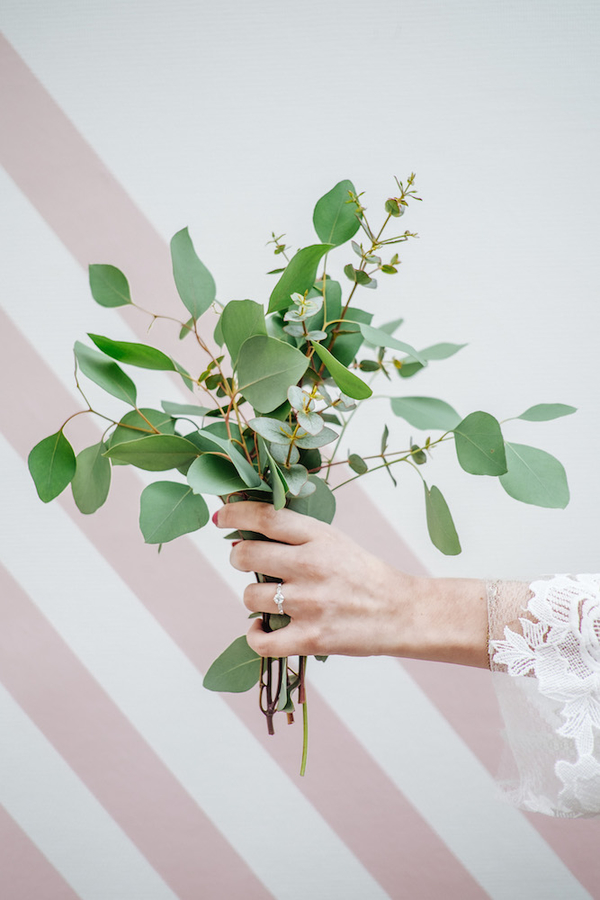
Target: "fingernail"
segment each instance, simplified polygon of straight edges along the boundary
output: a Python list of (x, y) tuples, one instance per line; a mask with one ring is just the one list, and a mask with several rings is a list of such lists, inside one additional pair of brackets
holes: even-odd
[(233, 547), (242, 542), (242, 540), (240, 539), (233, 541), (231, 545)]
[(212, 518), (212, 522), (216, 525), (218, 524), (218, 518), (219, 510), (218, 510), (213, 514)]

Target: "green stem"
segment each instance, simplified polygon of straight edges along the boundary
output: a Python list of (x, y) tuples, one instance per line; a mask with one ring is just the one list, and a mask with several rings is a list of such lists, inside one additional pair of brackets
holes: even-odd
[(306, 769), (308, 753), (308, 706), (306, 701), (305, 688), (306, 657), (300, 657), (300, 689), (299, 693), (302, 697), (303, 721), (303, 745), (300, 772), (300, 776), (304, 776)]

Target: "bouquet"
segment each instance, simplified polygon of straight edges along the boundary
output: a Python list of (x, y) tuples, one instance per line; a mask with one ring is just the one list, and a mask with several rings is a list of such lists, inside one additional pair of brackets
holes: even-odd
[[(193, 373), (155, 346), (88, 334), (91, 343), (75, 342), (75, 380), (85, 405), (30, 451), (29, 467), (41, 500), (49, 503), (70, 484), (77, 508), (86, 515), (95, 512), (105, 501), (110, 490), (112, 466), (127, 464), (152, 472), (172, 472), (144, 488), (140, 500), (140, 528), (145, 541), (158, 546), (204, 527), (210, 516), (205, 496), (217, 496), (226, 504), (249, 498), (331, 523), (335, 514), (335, 492), (347, 483), (384, 467), (396, 488), (398, 468), (410, 469), (422, 480), (426, 523), (431, 541), (443, 554), (456, 555), (462, 551), (453, 519), (441, 490), (424, 476), (431, 455), (452, 444), (458, 465), (472, 475), (497, 477), (503, 489), (514, 499), (546, 507), (566, 507), (570, 496), (562, 463), (541, 449), (505, 441), (500, 421), (484, 410), (461, 417), (447, 401), (405, 390), (422, 369), (454, 355), (465, 345), (444, 342), (418, 349), (395, 336), (403, 319), (373, 324), (373, 314), (358, 297), (369, 298), (379, 279), (395, 277), (400, 264), (398, 246), (417, 236), (408, 230), (388, 234), (417, 196), (413, 173), (382, 206), (382, 222), (375, 227), (351, 181), (340, 181), (315, 204), (313, 222), (318, 241), (293, 253), (273, 232), (274, 254), (285, 264), (269, 273), (278, 277), (266, 306), (251, 299), (217, 301), (215, 280), (197, 255), (187, 229), (180, 230), (170, 241), (174, 281), (186, 313), (177, 324), (180, 339), (195, 342), (199, 360)], [(261, 659), (241, 636), (222, 653), (205, 674), (205, 688), (218, 691), (246, 691), (258, 683), (260, 704), (270, 734), (278, 711), (292, 721), (296, 705), (302, 706), (304, 727), (303, 775), (306, 763), (306, 659)], [(369, 455), (339, 452), (350, 421), (373, 395), (372, 382), (384, 378), (391, 393), (389, 411), (422, 436), (408, 436), (400, 448), (391, 447), (385, 421), (379, 443)], [(137, 386), (121, 365), (171, 372), (191, 394), (187, 403), (166, 400), (152, 407), (138, 405)], [(102, 307), (136, 306), (125, 275), (114, 266), (103, 264), (89, 266), (91, 295)], [(83, 414), (97, 415), (108, 424), (97, 443), (75, 452), (64, 430), (75, 430), (74, 419)], [(128, 411), (116, 420), (91, 407), (80, 378), (84, 376), (127, 405)], [(539, 404), (514, 417), (532, 422), (553, 419), (576, 411), (565, 404)], [(267, 631), (285, 627), (290, 619), (284, 614), (262, 613), (262, 627)], [(262, 535), (233, 532), (228, 539), (265, 539)], [(347, 477), (332, 477), (340, 466)], [(258, 581), (272, 580), (256, 572)]]

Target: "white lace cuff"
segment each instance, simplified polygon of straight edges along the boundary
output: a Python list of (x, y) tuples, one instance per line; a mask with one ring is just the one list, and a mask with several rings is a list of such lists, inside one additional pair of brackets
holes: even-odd
[(506, 729), (506, 737), (513, 758), (505, 764), (501, 785), (510, 800), (523, 809), (563, 817), (600, 817), (600, 575), (556, 576), (529, 584), (505, 582), (487, 584), (490, 634), (490, 666)]

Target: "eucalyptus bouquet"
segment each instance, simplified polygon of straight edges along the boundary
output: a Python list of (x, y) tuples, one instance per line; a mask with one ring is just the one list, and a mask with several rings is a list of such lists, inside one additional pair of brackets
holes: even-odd
[[(199, 362), (192, 373), (156, 347), (89, 334), (91, 344), (75, 343), (75, 381), (86, 405), (30, 451), (29, 466), (40, 498), (48, 503), (69, 485), (81, 513), (94, 513), (105, 501), (109, 491), (112, 465), (127, 464), (153, 472), (172, 471), (171, 479), (152, 482), (140, 495), (140, 526), (145, 542), (160, 545), (205, 526), (210, 515), (204, 495), (218, 496), (226, 503), (249, 498), (331, 522), (335, 513), (335, 491), (345, 483), (385, 467), (395, 486), (398, 467), (410, 468), (422, 479), (428, 532), (434, 545), (444, 554), (460, 554), (458, 534), (442, 492), (422, 475), (431, 453), (452, 442), (459, 466), (470, 474), (496, 476), (505, 491), (515, 499), (545, 507), (565, 507), (570, 498), (564, 469), (558, 460), (540, 449), (504, 441), (501, 425), (489, 412), (475, 411), (463, 418), (445, 400), (406, 393), (406, 382), (430, 364), (451, 357), (465, 345), (442, 342), (419, 350), (394, 336), (403, 319), (372, 325), (373, 314), (356, 301), (377, 287), (377, 279), (396, 276), (400, 262), (397, 246), (417, 236), (408, 231), (387, 235), (387, 228), (401, 218), (410, 202), (417, 198), (412, 174), (383, 205), (382, 223), (374, 228), (351, 181), (341, 181), (317, 202), (312, 219), (319, 242), (298, 250), (290, 259), (281, 235), (271, 235), (276, 257), (286, 264), (270, 273), (279, 276), (266, 306), (249, 299), (218, 302), (213, 277), (196, 254), (187, 229), (180, 230), (170, 241), (174, 280), (187, 315), (178, 324), (181, 339), (196, 342)], [(260, 705), (272, 734), (274, 714), (281, 710), (292, 722), (295, 702), (302, 704), (305, 733), (302, 773), (306, 762), (305, 657), (294, 668), (287, 659), (262, 660), (249, 647), (244, 636), (233, 642), (206, 672), (205, 687), (219, 691), (244, 691), (259, 683)], [(372, 395), (371, 383), (376, 376), (386, 378), (391, 390), (390, 410), (423, 436), (406, 440), (401, 448), (390, 448), (388, 427), (383, 422), (381, 441), (369, 456), (339, 454), (349, 421)], [(175, 373), (192, 395), (187, 403), (163, 401), (159, 408), (138, 406), (136, 385), (119, 364)], [(91, 265), (89, 270), (91, 293), (103, 307), (135, 306), (125, 274), (111, 265)], [(99, 441), (75, 454), (64, 428), (81, 413), (94, 413), (109, 423)], [(117, 421), (92, 408), (79, 382), (81, 374), (132, 408)], [(539, 404), (514, 417), (531, 421), (550, 420), (576, 411), (562, 404)], [(265, 631), (286, 626), (287, 615), (262, 613)], [(332, 252), (341, 257), (343, 284), (327, 271)], [(335, 466), (346, 466), (347, 478), (331, 480)], [(264, 539), (261, 535), (234, 532), (226, 537)]]

